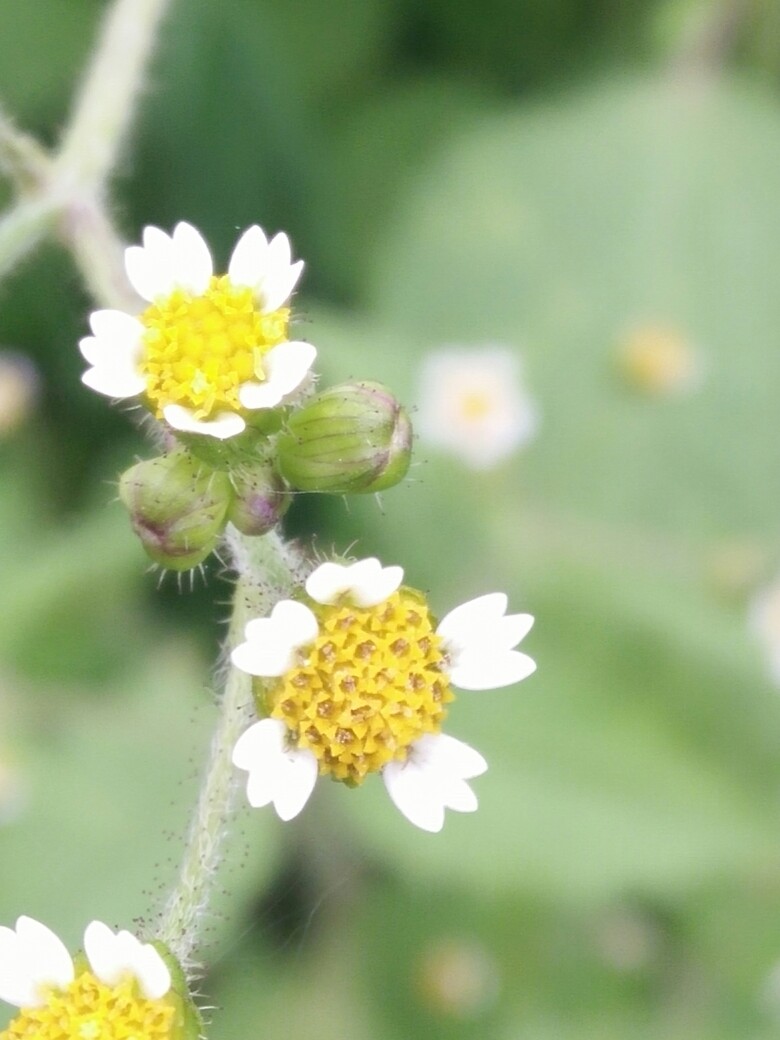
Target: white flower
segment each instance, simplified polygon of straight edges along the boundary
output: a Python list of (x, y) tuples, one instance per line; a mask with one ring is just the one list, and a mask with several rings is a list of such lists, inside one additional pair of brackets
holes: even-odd
[(80, 340), (80, 351), (91, 366), (82, 377), (85, 384), (100, 393), (119, 400), (143, 395), (146, 404), (174, 429), (225, 439), (244, 431), (247, 412), (274, 407), (302, 384), (317, 354), (313, 345), (287, 339), (289, 312), (285, 306), (302, 272), (303, 261), (292, 263), (289, 239), (282, 232), (269, 241), (258, 226), (249, 227), (235, 246), (226, 276), (214, 276), (211, 254), (201, 235), (187, 223), (178, 223), (171, 236), (152, 226), (143, 231), (143, 245), (126, 249), (125, 262), (129, 281), (149, 306), (138, 318), (117, 310), (98, 310), (89, 317), (93, 335)]
[[(60, 939), (48, 928), (32, 918), (22, 916), (17, 921), (16, 930), (0, 925), (0, 999), (19, 1008), (41, 1007), (46, 1003), (47, 993), (50, 989), (65, 990), (76, 979), (73, 959)], [(154, 946), (143, 944), (126, 930), (115, 934), (104, 924), (94, 921), (85, 930), (84, 950), (94, 977), (109, 986), (116, 986), (126, 975), (135, 978), (143, 995), (150, 1000), (158, 1000), (171, 989), (171, 972)]]
[(507, 597), (501, 592), (482, 596), (454, 609), (434, 628), (423, 594), (402, 586), (403, 570), (371, 558), (351, 564), (324, 563), (309, 576), (305, 588), (311, 605), (286, 599), (275, 606), (270, 617), (248, 622), (245, 641), (232, 652), (233, 665), (262, 681), (270, 717), (255, 723), (239, 738), (233, 753), (233, 764), (249, 773), (247, 792), (250, 804), (257, 807), (272, 804), (285, 821), (299, 814), (313, 791), (318, 772), (359, 784), (369, 772), (380, 771), (392, 801), (411, 822), (429, 832), (442, 829), (445, 808), (467, 813), (477, 809), (477, 799), (467, 782), (487, 769), (484, 758), (468, 745), (440, 732), (444, 704), (452, 699), (449, 683), (468, 690), (487, 690), (514, 684), (534, 672), (535, 662), (515, 648), (534, 623), (529, 614), (506, 615)]
[(473, 469), (484, 470), (495, 466), (531, 439), (538, 427), (538, 410), (522, 384), (520, 362), (510, 349), (498, 346), (486, 346), (479, 348), (445, 348), (429, 354), (423, 363), (420, 380), (419, 409), (415, 425), (422, 441), (453, 454)]
[(749, 610), (749, 622), (752, 630), (762, 645), (765, 653), (769, 675), (775, 684), (780, 686), (780, 579), (776, 581), (764, 589), (754, 598)]

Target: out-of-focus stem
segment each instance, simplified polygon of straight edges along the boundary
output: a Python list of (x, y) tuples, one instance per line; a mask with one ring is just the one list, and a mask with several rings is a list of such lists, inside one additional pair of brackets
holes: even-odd
[(77, 98), (72, 117), (64, 135), (56, 162), (59, 173), (69, 184), (77, 185), (79, 196), (91, 191), (99, 192), (114, 166), (135, 114), (135, 101), (144, 81), (146, 67), (154, 45), (158, 26), (169, 0), (116, 0), (106, 15), (94, 53)]
[(20, 201), (0, 218), (0, 280), (9, 273), (38, 243), (54, 226), (57, 219), (59, 206), (55, 200), (45, 197), (32, 197)]
[(104, 208), (96, 203), (85, 202), (71, 205), (63, 215), (60, 225), (60, 232), (65, 242), (69, 247), (85, 281), (88, 291), (100, 306), (135, 313), (141, 309), (142, 303), (131, 287), (126, 275), (123, 260), (124, 245)]

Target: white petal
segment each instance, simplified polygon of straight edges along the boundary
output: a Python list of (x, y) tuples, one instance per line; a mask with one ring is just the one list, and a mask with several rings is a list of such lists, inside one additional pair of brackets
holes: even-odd
[(476, 795), (464, 779), (456, 778), (448, 778), (446, 782), (442, 783), (441, 790), (442, 797), (445, 807), (458, 812), (475, 812), (478, 808), (478, 800)]
[(72, 959), (67, 949), (59, 938), (43, 924), (29, 917), (23, 916), (17, 920), (16, 929), (20, 962), (25, 965), (37, 996), (39, 988), (52, 986), (60, 989), (68, 986), (74, 980), (74, 968)]
[(469, 779), (483, 774), (488, 769), (488, 764), (482, 755), (469, 745), (445, 733), (424, 735), (415, 742), (410, 750), (410, 755), (415, 762), (441, 773), (456, 777)]
[(284, 742), (287, 731), (285, 724), (279, 720), (267, 718), (253, 724), (239, 737), (233, 749), (232, 760), (237, 767), (247, 771), (259, 770), (266, 762), (279, 756), (284, 747)]
[(84, 940), (85, 952), (95, 976), (108, 985), (115, 985), (128, 975), (137, 979), (141, 989), (147, 999), (158, 999), (167, 993), (171, 985), (170, 972), (159, 953), (149, 944), (144, 944), (128, 931), (122, 930), (116, 934), (102, 922), (92, 921), (85, 931)]
[(449, 643), (458, 645), (463, 644), (467, 645), (470, 637), (475, 629), (481, 630), (492, 624), (505, 615), (508, 603), (507, 596), (503, 593), (493, 593), (481, 596), (462, 604), (451, 611), (443, 618), (437, 629), (437, 633)]
[(379, 560), (375, 558), (368, 559), (345, 565), (329, 562), (321, 565), (308, 577), (306, 584), (306, 591), (310, 597), (321, 604), (330, 604), (335, 602), (343, 595), (348, 595), (356, 606), (366, 607), (375, 605), (387, 598), (399, 587), (403, 578), (403, 569), (398, 566), (383, 568)]
[(124, 399), (136, 396), (144, 391), (146, 384), (144, 379), (135, 372), (120, 369), (111, 370), (104, 366), (89, 368), (81, 377), (84, 384), (95, 391), (109, 397), (117, 399)]
[(267, 678), (283, 676), (295, 663), (295, 651), (300, 647), (310, 644), (317, 636), (319, 628), (315, 615), (303, 604), (290, 600), (277, 603), (269, 618), (253, 619), (245, 628), (246, 641), (235, 648), (230, 656), (235, 667), (249, 674)]
[(262, 310), (266, 313), (273, 312), (282, 306), (288, 300), (300, 278), (304, 265), (304, 261), (298, 261), (294, 264), (269, 272), (256, 291)]
[(444, 822), (444, 805), (437, 793), (427, 782), (423, 770), (410, 759), (403, 763), (393, 762), (385, 766), (382, 775), (385, 786), (392, 801), (405, 817), (416, 826), (431, 833), (437, 833), (442, 829)]
[(108, 985), (115, 985), (121, 978), (125, 966), (121, 940), (117, 942), (117, 937), (110, 927), (102, 922), (94, 920), (86, 927), (84, 935), (84, 951), (95, 976)]
[(160, 999), (168, 993), (171, 988), (172, 982), (170, 971), (168, 967), (157, 950), (150, 944), (139, 944), (139, 948), (135, 962), (135, 974), (139, 982), (140, 987), (147, 999), (154, 1000)]
[(185, 222), (180, 222), (173, 231), (174, 276), (176, 285), (195, 295), (203, 294), (207, 288), (213, 272), (212, 258), (208, 246), (198, 231), (191, 225)]
[(149, 227), (144, 230), (144, 246), (130, 246), (125, 251), (125, 267), (127, 275), (136, 292), (144, 299), (151, 302), (160, 297), (169, 295), (174, 287), (173, 244), (165, 233), (156, 228)]
[(109, 309), (102, 309), (91, 313), (89, 320), (90, 326), (94, 334), (98, 339), (107, 341), (112, 345), (118, 343), (130, 345), (137, 345), (145, 331), (143, 324), (136, 318), (121, 311)]
[(288, 394), (297, 389), (308, 373), (316, 357), (316, 348), (310, 344), (299, 341), (291, 341), (280, 344), (268, 351), (263, 360), (267, 380), (261, 383), (249, 381), (239, 387), (239, 400), (242, 406), (251, 410), (274, 407)]
[(494, 689), (512, 685), (530, 676), (536, 669), (536, 663), (528, 656), (515, 650), (495, 652), (489, 649), (486, 653), (481, 648), (461, 654), (450, 666), (448, 672), (453, 684), (465, 690), (479, 690)]
[(35, 1007), (43, 1003), (27, 964), (21, 957), (18, 938), (15, 931), (5, 926), (0, 926), (0, 1000), (17, 1007)]
[(247, 797), (253, 807), (263, 807), (273, 802), (276, 812), (282, 820), (290, 820), (300, 812), (308, 800), (316, 783), (318, 768), (316, 758), (311, 751), (287, 748), (287, 728), (280, 720), (267, 719), (255, 724), (240, 737), (233, 751), (233, 763), (250, 773), (247, 783)]
[(254, 225), (247, 229), (240, 238), (233, 251), (228, 268), (229, 278), (233, 284), (254, 288), (263, 276), (266, 269), (268, 244), (264, 231), (258, 226)]
[(272, 611), (271, 616), (282, 638), (289, 639), (293, 645), (302, 646), (312, 642), (317, 636), (319, 632), (319, 627), (317, 619), (313, 612), (305, 604), (292, 600), (283, 600), (276, 604)]
[(290, 750), (285, 755), (285, 766), (278, 775), (278, 784), (274, 798), (274, 807), (280, 819), (288, 822), (301, 812), (312, 793), (318, 776), (318, 765), (316, 757), (310, 750)]
[(351, 600), (356, 606), (365, 607), (371, 607), (384, 601), (398, 589), (403, 579), (403, 568), (399, 566), (382, 567), (378, 560), (371, 558), (352, 564), (351, 571), (352, 583)]
[(269, 269), (281, 268), (288, 268), (291, 264), (291, 246), (288, 236), (283, 232), (279, 232), (269, 241), (268, 251)]
[(189, 408), (175, 404), (171, 404), (163, 407), (163, 414), (166, 421), (170, 426), (181, 431), (197, 433), (213, 437), (223, 441), (243, 432), (247, 424), (238, 414), (231, 412), (219, 412), (212, 419), (206, 420), (197, 419)]

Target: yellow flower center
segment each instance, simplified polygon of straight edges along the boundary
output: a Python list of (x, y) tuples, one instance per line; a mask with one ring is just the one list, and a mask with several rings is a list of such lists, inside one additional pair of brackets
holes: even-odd
[(425, 734), (438, 732), (446, 714), (445, 705), (455, 699), (442, 667), (444, 656), (423, 596), (404, 587), (376, 607), (359, 608), (344, 604), (331, 606), (311, 605), (320, 622), (320, 632), (313, 644), (302, 651), (300, 664), (266, 689), (262, 702), (269, 715), (286, 723), (295, 747), (311, 750), (317, 756), (321, 773), (356, 785), (391, 761), (404, 759), (411, 744)]
[(263, 358), (269, 349), (287, 339), (289, 308), (282, 308), (266, 314), (260, 312), (251, 288), (233, 286), (228, 276), (213, 276), (204, 294), (196, 296), (178, 288), (166, 298), (149, 306), (139, 318), (146, 329), (141, 371), (146, 380), (146, 395), (159, 419), (167, 404), (179, 404), (192, 410), (198, 419), (207, 419), (219, 411), (240, 411), (238, 389), (246, 381), (265, 381)]
[(469, 422), (479, 421), (489, 414), (493, 407), (493, 403), (490, 397), (487, 393), (479, 391), (471, 391), (464, 394), (460, 402), (460, 411), (463, 419)]
[(160, 1000), (148, 1000), (139, 995), (137, 982), (131, 977), (114, 986), (108, 986), (98, 980), (90, 972), (83, 972), (66, 989), (52, 989), (42, 1007), (24, 1009), (0, 1035), (0, 1040), (172, 1040), (173, 1032), (174, 1007)]
[(697, 366), (696, 356), (690, 344), (681, 333), (673, 329), (653, 326), (646, 326), (634, 330), (620, 346), (619, 360), (624, 376), (633, 387), (650, 394), (662, 394), (676, 391), (690, 386), (695, 381)]

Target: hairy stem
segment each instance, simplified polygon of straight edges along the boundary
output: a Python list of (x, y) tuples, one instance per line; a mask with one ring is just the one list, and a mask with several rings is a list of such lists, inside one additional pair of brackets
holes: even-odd
[[(202, 924), (205, 919), (230, 820), (235, 808), (237, 781), (231, 758), (233, 746), (252, 718), (251, 677), (228, 666), (219, 707), (219, 718), (212, 740), (210, 753), (177, 880), (164, 908), (154, 934), (168, 946), (186, 970), (193, 967), (193, 953), (198, 943)], [(236, 586), (226, 648), (228, 652), (243, 639), (245, 624), (250, 618), (265, 615), (278, 600), (291, 594), (299, 580), (300, 557), (274, 532), (261, 538), (246, 539), (233, 530), (228, 540), (234, 555), (243, 557), (238, 565), (240, 576)]]
[(158, 27), (169, 0), (116, 0), (106, 15), (92, 59), (77, 97), (72, 117), (64, 135), (57, 160), (60, 174), (85, 193), (99, 192), (114, 166), (132, 124), (137, 96), (143, 84), (146, 69), (155, 41)]

